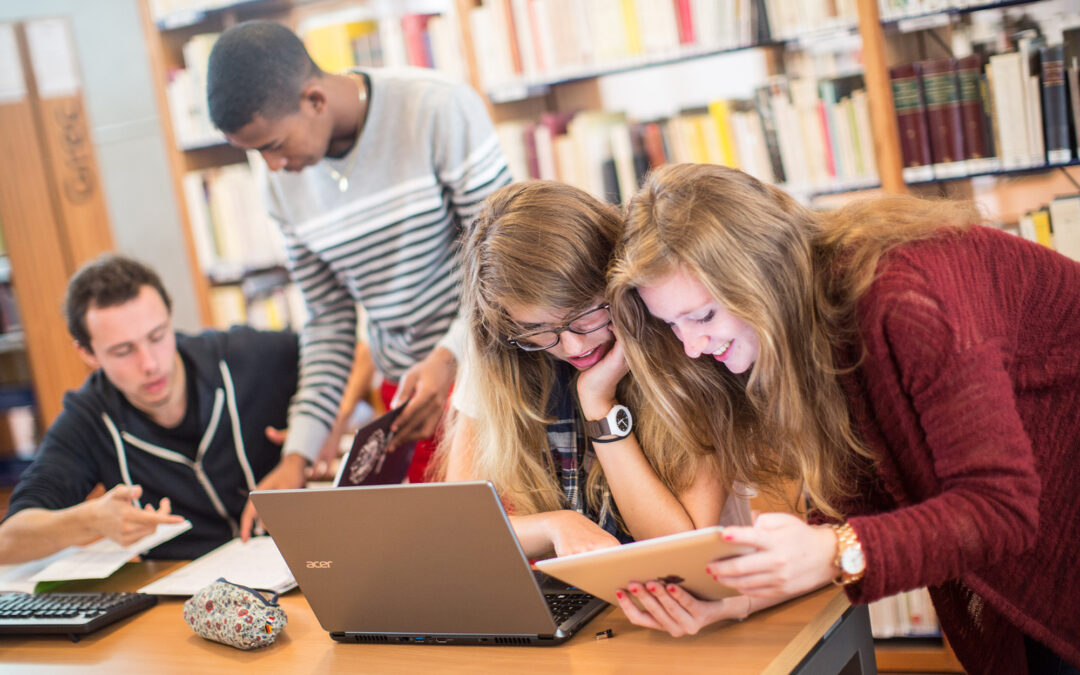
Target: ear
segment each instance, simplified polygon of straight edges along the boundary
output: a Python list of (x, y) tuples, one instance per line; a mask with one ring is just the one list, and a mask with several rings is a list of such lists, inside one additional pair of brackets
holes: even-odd
[(312, 110), (317, 114), (321, 114), (327, 110), (328, 106), (328, 94), (321, 80), (313, 78), (307, 82), (301, 93), (301, 108), (305, 103), (311, 106)]
[(73, 341), (73, 345), (81, 358), (90, 368), (95, 370), (101, 367), (99, 362), (91, 351), (76, 341)]

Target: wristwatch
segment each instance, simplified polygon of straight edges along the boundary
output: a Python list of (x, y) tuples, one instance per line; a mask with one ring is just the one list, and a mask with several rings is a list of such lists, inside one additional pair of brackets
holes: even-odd
[(841, 585), (847, 585), (855, 583), (861, 580), (866, 570), (866, 560), (856, 533), (849, 523), (831, 526), (837, 538), (837, 551), (833, 564), (840, 569), (841, 575), (834, 581)]
[(623, 439), (629, 435), (632, 429), (633, 421), (630, 411), (626, 406), (615, 404), (604, 417), (598, 420), (586, 420), (586, 434), (593, 442), (611, 442)]

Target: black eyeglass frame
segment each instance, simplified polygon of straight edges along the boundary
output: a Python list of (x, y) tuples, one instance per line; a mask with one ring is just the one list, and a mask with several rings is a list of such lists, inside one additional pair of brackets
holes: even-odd
[[(607, 321), (595, 327), (585, 331), (576, 330), (570, 325), (579, 321), (590, 314), (603, 310), (609, 310), (610, 304), (605, 302), (572, 318), (559, 326), (536, 331), (507, 338), (507, 342), (527, 352), (541, 351), (553, 348), (560, 342), (562, 333), (567, 331), (579, 335), (586, 335), (597, 331), (611, 324), (612, 320), (609, 312)], [(545, 333), (554, 333), (555, 337), (553, 342), (545, 346), (523, 343), (522, 341), (534, 336)]]

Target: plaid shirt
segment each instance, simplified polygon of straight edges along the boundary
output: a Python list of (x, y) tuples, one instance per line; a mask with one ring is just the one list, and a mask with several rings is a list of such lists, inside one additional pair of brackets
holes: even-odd
[(556, 420), (548, 426), (546, 431), (554, 467), (558, 472), (565, 498), (565, 507), (586, 516), (623, 543), (633, 541), (632, 536), (620, 526), (612, 501), (612, 508), (604, 508), (598, 513), (587, 504), (580, 486), (597, 458), (591, 444), (587, 440), (582, 416), (579, 412), (573, 386), (574, 368), (562, 362), (555, 364), (556, 382), (549, 405), (549, 414)]

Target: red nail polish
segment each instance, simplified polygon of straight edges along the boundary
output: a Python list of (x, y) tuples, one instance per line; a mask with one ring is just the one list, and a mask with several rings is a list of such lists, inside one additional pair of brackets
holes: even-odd
[(653, 584), (649, 584), (645, 587), (651, 592), (656, 592), (656, 586)]
[(623, 593), (621, 590), (617, 590), (616, 593), (617, 598), (621, 600), (622, 598), (623, 600)]
[(667, 587), (667, 591), (670, 593), (674, 593), (677, 587), (673, 584), (669, 584)]
[(637, 589), (630, 589), (632, 593), (636, 594), (640, 591)]
[(723, 539), (728, 541), (732, 541), (734, 537), (730, 534), (724, 534), (722, 537)]

